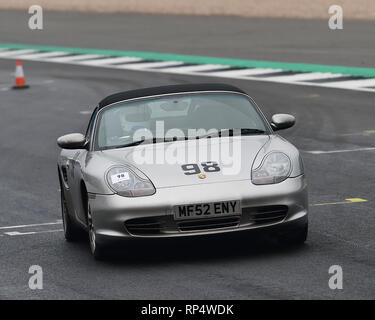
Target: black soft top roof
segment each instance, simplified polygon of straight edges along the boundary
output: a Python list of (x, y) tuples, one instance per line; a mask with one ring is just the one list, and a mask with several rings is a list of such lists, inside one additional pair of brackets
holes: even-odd
[(132, 90), (118, 93), (110, 95), (103, 99), (99, 104), (99, 109), (111, 104), (122, 101), (137, 98), (158, 95), (176, 93), (190, 92), (199, 91), (230, 91), (240, 93), (246, 93), (238, 88), (234, 86), (225, 84), (220, 84), (204, 83), (202, 84), (195, 84), (173, 85), (155, 87), (140, 89)]

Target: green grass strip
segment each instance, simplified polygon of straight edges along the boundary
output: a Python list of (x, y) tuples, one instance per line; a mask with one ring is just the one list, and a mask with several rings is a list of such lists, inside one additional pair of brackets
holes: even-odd
[(375, 77), (375, 68), (364, 68), (341, 66), (335, 66), (314, 64), (300, 63), (276, 62), (272, 61), (252, 60), (238, 59), (211, 57), (164, 53), (136, 51), (126, 51), (99, 49), (65, 47), (32, 45), (22, 44), (0, 43), (0, 48), (23, 49), (31, 49), (50, 52), (51, 51), (61, 51), (76, 54), (95, 54), (107, 56), (124, 56), (135, 57), (149, 60), (164, 61), (180, 61), (185, 63), (204, 64), (209, 64), (228, 65), (232, 67), (265, 68), (269, 68), (305, 72), (324, 72), (336, 73), (355, 76), (361, 76), (369, 78)]

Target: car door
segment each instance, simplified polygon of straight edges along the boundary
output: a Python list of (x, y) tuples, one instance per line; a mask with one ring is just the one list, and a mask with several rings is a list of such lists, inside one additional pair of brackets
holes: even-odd
[(83, 172), (88, 154), (90, 153), (90, 143), (98, 109), (96, 108), (93, 112), (90, 119), (86, 132), (86, 139), (88, 147), (87, 149), (80, 149), (74, 150), (70, 159), (70, 170), (72, 178), (71, 192), (71, 196), (72, 200), (75, 210), (75, 216), (81, 223), (86, 224), (86, 213), (84, 207), (86, 204), (82, 202), (81, 184), (84, 179)]

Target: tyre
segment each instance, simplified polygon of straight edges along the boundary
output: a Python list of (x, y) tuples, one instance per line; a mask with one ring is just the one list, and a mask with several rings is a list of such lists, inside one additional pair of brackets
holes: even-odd
[(91, 252), (95, 260), (104, 260), (106, 256), (106, 247), (102, 244), (98, 243), (97, 240), (95, 228), (92, 217), (91, 210), (89, 203), (87, 205), (87, 215), (88, 229), (89, 241)]
[(278, 237), (278, 239), (279, 243), (287, 245), (301, 245), (307, 240), (308, 232), (308, 224), (306, 223), (303, 227), (297, 228), (290, 230), (290, 232), (281, 234)]
[(61, 188), (61, 205), (62, 217), (64, 234), (66, 241), (71, 242), (77, 241), (79, 238), (81, 234), (81, 230), (80, 229), (69, 214), (69, 213), (66, 201), (63, 190), (62, 186)]

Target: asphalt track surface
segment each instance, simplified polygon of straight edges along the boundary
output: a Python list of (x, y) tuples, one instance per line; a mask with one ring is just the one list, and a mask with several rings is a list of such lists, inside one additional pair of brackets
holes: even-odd
[[(267, 117), (278, 112), (293, 113), (298, 120), (297, 125), (281, 134), (302, 150), (309, 184), (310, 208), (310, 233), (307, 243), (300, 247), (281, 247), (258, 233), (247, 236), (229, 235), (217, 237), (154, 241), (137, 241), (121, 249), (115, 257), (103, 262), (95, 262), (90, 255), (87, 241), (72, 244), (64, 242), (60, 222), (60, 211), (56, 165), (57, 152), (56, 138), (62, 134), (84, 130), (89, 116), (88, 112), (102, 97), (117, 91), (164, 84), (191, 83), (199, 81), (222, 82), (223, 79), (117, 70), (25, 61), (24, 66), (30, 89), (22, 91), (9, 90), (15, 62), (0, 59), (0, 171), (0, 299), (65, 299), (69, 298), (106, 299), (297, 299), (375, 299), (375, 235), (374, 194), (375, 151), (361, 151), (365, 148), (375, 147), (374, 94), (356, 91), (237, 80), (229, 81), (248, 92), (260, 104)], [(41, 265), (44, 273), (44, 290), (30, 290), (28, 286), (30, 265)], [(328, 286), (330, 265), (341, 265), (344, 275), (344, 290), (331, 290)], [(16, 32), (14, 40), (2, 30), (2, 41), (32, 43), (32, 38), (27, 41)], [(100, 47), (100, 42), (83, 38), (81, 46)], [(349, 152), (327, 153), (311, 153), (311, 151), (335, 151), (358, 150)], [(349, 202), (347, 198), (362, 198), (367, 202)], [(313, 54), (310, 62), (320, 63), (318, 56)], [(116, 43), (115, 36), (102, 46)], [(371, 63), (364, 52), (358, 56)], [(348, 54), (347, 66), (355, 60)], [(55, 44), (60, 41), (55, 33)], [(49, 225), (38, 225), (44, 223), (57, 223)], [(212, 54), (202, 51), (197, 54)]]

